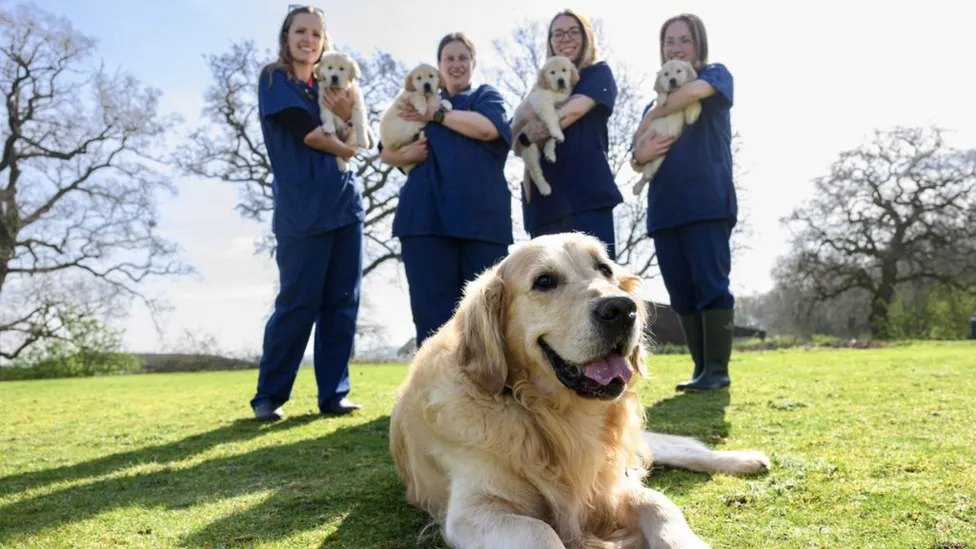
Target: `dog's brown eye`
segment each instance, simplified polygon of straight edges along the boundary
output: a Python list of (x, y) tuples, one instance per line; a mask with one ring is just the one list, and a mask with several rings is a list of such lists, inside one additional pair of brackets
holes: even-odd
[(533, 284), (533, 290), (542, 291), (549, 291), (555, 288), (558, 284), (557, 277), (547, 273), (546, 274), (542, 274), (536, 277)]
[(613, 272), (610, 266), (606, 264), (599, 264), (598, 266), (598, 270), (605, 276), (609, 278), (613, 276)]

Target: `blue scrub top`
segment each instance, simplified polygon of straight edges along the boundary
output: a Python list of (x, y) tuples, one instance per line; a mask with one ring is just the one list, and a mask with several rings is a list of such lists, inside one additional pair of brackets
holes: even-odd
[(531, 231), (537, 227), (576, 213), (613, 207), (623, 202), (622, 194), (617, 186), (609, 163), (608, 152), (609, 145), (608, 123), (613, 111), (618, 91), (612, 70), (606, 62), (599, 61), (581, 70), (579, 80), (573, 90), (573, 94), (582, 94), (591, 98), (597, 103), (591, 110), (563, 131), (566, 140), (556, 145), (556, 163), (550, 163), (543, 157), (541, 163), (544, 176), (553, 188), (550, 196), (542, 196), (534, 188), (531, 201), (526, 205), (522, 192), (523, 212), (526, 228)]
[[(692, 126), (685, 128), (681, 135), (671, 146), (655, 177), (648, 186), (648, 203), (647, 226), (648, 234), (697, 221), (728, 219), (734, 224), (737, 218), (737, 198), (733, 182), (732, 169), (730, 110), (733, 104), (733, 78), (725, 66), (718, 62), (703, 67), (698, 73), (698, 78), (711, 84), (718, 92), (701, 101), (702, 110), (699, 118)], [(653, 100), (643, 112), (651, 108)]]
[(451, 97), (443, 89), (440, 96), (449, 100), (453, 110), (474, 111), (486, 116), (498, 130), (500, 137), (488, 142), (470, 138), (437, 123), (428, 123), (424, 130), (428, 143), (428, 158), (411, 170), (401, 191), (393, 222), (393, 235), (397, 237), (416, 236), (442, 236), (487, 241), (506, 245), (513, 243), (511, 205), (511, 197), (504, 171), (511, 142), (511, 130), (508, 124), (504, 101), (497, 88), (485, 84), (463, 91)]
[(274, 210), (271, 230), (277, 235), (307, 235), (325, 232), (363, 221), (365, 217), (361, 192), (352, 171), (340, 172), (335, 156), (308, 146), (286, 129), (269, 120), (268, 116), (291, 107), (306, 109), (316, 121), (320, 119), (317, 83), (310, 84), (293, 79), (281, 68), (262, 72), (259, 80), (258, 101), (261, 127), (273, 174), (272, 186)]

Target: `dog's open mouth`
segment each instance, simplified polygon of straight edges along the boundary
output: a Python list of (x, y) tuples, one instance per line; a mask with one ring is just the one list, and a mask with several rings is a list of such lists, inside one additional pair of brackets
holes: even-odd
[(620, 342), (613, 350), (604, 357), (582, 364), (576, 364), (566, 361), (547, 344), (541, 337), (538, 341), (544, 353), (550, 362), (557, 377), (563, 385), (584, 397), (609, 400), (617, 397), (622, 393), (633, 374), (632, 368), (624, 357), (624, 343)]

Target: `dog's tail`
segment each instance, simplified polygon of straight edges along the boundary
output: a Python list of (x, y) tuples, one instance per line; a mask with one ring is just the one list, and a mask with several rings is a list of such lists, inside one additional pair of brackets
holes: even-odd
[(768, 471), (772, 465), (769, 458), (761, 452), (754, 450), (713, 450), (695, 438), (644, 431), (643, 436), (644, 440), (651, 450), (653, 465), (673, 467), (708, 473), (756, 474)]

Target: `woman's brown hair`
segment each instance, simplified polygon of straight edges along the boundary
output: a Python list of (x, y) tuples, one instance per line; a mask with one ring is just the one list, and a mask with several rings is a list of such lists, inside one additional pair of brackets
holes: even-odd
[(462, 32), (454, 32), (444, 36), (439, 43), (437, 50), (437, 61), (440, 62), (442, 51), (447, 45), (453, 42), (462, 42), (471, 54), (472, 60), (476, 60), (476, 50), (473, 42), (467, 35)]
[(310, 6), (302, 6), (294, 9), (289, 12), (282, 23), (278, 37), (278, 59), (268, 64), (262, 69), (262, 73), (280, 69), (284, 70), (290, 77), (294, 78), (292, 66), (294, 60), (288, 46), (288, 35), (295, 18), (298, 14), (307, 13), (317, 16), (321, 20), (323, 32), (323, 46), (320, 57), (332, 49), (325, 20), (324, 12), (317, 8)]
[(698, 16), (688, 13), (683, 13), (673, 16), (665, 21), (660, 30), (660, 54), (662, 66), (666, 61), (664, 55), (665, 35), (668, 26), (677, 21), (684, 21), (688, 26), (695, 45), (696, 55), (695, 61), (693, 65), (696, 70), (699, 69), (708, 63), (708, 40), (704, 24)]
[(597, 59), (598, 51), (595, 41), (595, 35), (592, 26), (586, 17), (570, 9), (566, 9), (557, 13), (550, 22), (547, 32), (547, 59), (556, 55), (552, 44), (552, 26), (559, 17), (564, 16), (568, 16), (574, 18), (579, 26), (582, 34), (582, 49), (579, 61), (577, 64), (577, 69), (583, 69), (594, 63)]

